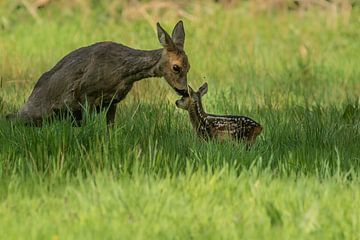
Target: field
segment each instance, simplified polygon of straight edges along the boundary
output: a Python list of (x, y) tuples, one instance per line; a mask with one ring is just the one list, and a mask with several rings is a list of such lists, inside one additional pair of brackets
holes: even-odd
[[(208, 1), (204, 4), (160, 2), (138, 4), (107, 0), (97, 4), (92, 1), (57, 1), (37, 10), (28, 2), (7, 0), (0, 3), (0, 239), (279, 239), (360, 239), (360, 110), (358, 97), (360, 92), (360, 7), (345, 1), (324, 6), (311, 6), (307, 9), (295, 9), (257, 2), (246, 1), (232, 5)], [(72, 50), (98, 41), (111, 40), (139, 49), (160, 49), (156, 34), (156, 20), (170, 32), (180, 18), (184, 20), (186, 35), (185, 49), (191, 64), (188, 80), (190, 85), (197, 89), (205, 80), (209, 85), (209, 92), (204, 98), (205, 109), (212, 113), (246, 115), (261, 123), (265, 128), (254, 147), (249, 151), (241, 144), (214, 142), (205, 143), (196, 137), (190, 124), (187, 113), (174, 106), (178, 97), (163, 79), (149, 79), (137, 82), (125, 100), (119, 103), (115, 126), (107, 131), (104, 114), (88, 116), (86, 125), (74, 129), (67, 121), (57, 121), (40, 128), (32, 128), (7, 122), (3, 116), (17, 110), (26, 100), (39, 76)]]

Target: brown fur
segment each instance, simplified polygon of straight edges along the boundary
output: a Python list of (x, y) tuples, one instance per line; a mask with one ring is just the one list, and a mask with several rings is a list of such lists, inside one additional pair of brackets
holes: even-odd
[(222, 140), (244, 140), (249, 147), (255, 142), (256, 138), (262, 131), (262, 126), (250, 118), (243, 116), (215, 115), (206, 113), (203, 109), (201, 99), (203, 95), (207, 93), (207, 85), (206, 83), (201, 86), (197, 92), (193, 91), (189, 85), (189, 96), (184, 96), (179, 100), (176, 101), (177, 107), (187, 110), (189, 113), (191, 123), (199, 136), (205, 140), (211, 138)]
[[(158, 38), (163, 48), (155, 50), (138, 50), (113, 42), (102, 42), (77, 49), (67, 55), (62, 59), (51, 69), (40, 77), (27, 101), (16, 114), (8, 115), (8, 119), (15, 120), (19, 119), (41, 126), (43, 119), (60, 113), (69, 111), (77, 122), (81, 122), (83, 109), (86, 104), (95, 111), (107, 110), (107, 122), (113, 124), (116, 112), (116, 104), (124, 99), (136, 81), (151, 77), (164, 77), (167, 82), (178, 94), (187, 95), (187, 73), (190, 67), (184, 48), (185, 35), (182, 20), (175, 25), (171, 36), (157, 23)], [(174, 71), (175, 64), (181, 69), (178, 73)]]

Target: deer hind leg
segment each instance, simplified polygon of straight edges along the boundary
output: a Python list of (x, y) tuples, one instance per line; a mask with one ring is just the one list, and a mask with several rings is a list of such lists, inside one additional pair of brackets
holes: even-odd
[(14, 123), (20, 123), (26, 125), (24, 126), (37, 127), (42, 127), (43, 122), (43, 118), (40, 116), (34, 116), (27, 114), (21, 113), (23, 112), (17, 112), (19, 113), (15, 113), (9, 114), (5, 116), (6, 120), (11, 122)]
[(96, 111), (99, 113), (101, 111), (106, 111), (106, 119), (107, 125), (113, 125), (115, 120), (116, 110), (116, 105), (115, 103), (111, 103), (109, 104), (103, 104), (100, 106), (96, 107)]
[(79, 127), (81, 126), (81, 124), (83, 117), (83, 111), (81, 110), (74, 110), (76, 111), (72, 111), (71, 114), (74, 121), (74, 126)]
[(42, 127), (43, 121), (43, 119), (41, 118), (26, 118), (22, 117), (17, 114), (10, 114), (6, 115), (6, 120), (7, 120), (13, 123), (20, 123), (26, 125), (24, 126), (35, 127)]
[(108, 125), (113, 125), (115, 120), (116, 110), (116, 104), (110, 104), (107, 110), (106, 116), (106, 120)]
[(83, 114), (81, 108), (80, 110), (76, 110), (66, 109), (65, 110), (61, 109), (54, 109), (53, 112), (52, 116), (47, 119), (52, 120), (64, 120), (69, 121), (70, 119), (74, 127), (80, 127), (83, 118)]

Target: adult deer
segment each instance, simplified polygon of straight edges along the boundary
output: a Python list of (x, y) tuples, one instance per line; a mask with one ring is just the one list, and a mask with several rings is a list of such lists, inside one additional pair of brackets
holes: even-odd
[(164, 77), (168, 84), (179, 94), (183, 96), (187, 96), (187, 76), (190, 66), (184, 50), (185, 33), (182, 20), (175, 25), (171, 36), (157, 23), (158, 38), (163, 48), (154, 50), (138, 50), (113, 42), (101, 42), (74, 50), (63, 58), (51, 69), (40, 77), (27, 101), (17, 113), (8, 115), (8, 119), (19, 119), (41, 126), (43, 119), (53, 116), (57, 113), (69, 110), (78, 123), (82, 118), (83, 108), (85, 104), (96, 110), (107, 109), (106, 118), (108, 124), (114, 122), (117, 103), (124, 99), (136, 81), (151, 77)]

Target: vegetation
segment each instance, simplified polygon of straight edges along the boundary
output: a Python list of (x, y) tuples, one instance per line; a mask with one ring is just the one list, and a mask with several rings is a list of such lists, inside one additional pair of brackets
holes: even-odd
[[(38, 10), (26, 1), (9, 1), (0, 2), (0, 215), (0, 239), (81, 239), (96, 238), (167, 239), (171, 238), (228, 239), (317, 239), (321, 238), (358, 239), (360, 223), (360, 157), (360, 112), (358, 95), (360, 91), (360, 44), (360, 8), (345, 1), (326, 5), (295, 9), (267, 5), (261, 1), (223, 4), (210, 1), (203, 5), (197, 3), (147, 2), (143, 3), (106, 1), (101, 4), (80, 0), (64, 5), (64, 1), (55, 1)], [(193, 132), (187, 114), (175, 107), (176, 93), (161, 79), (150, 79), (138, 82), (125, 100), (119, 104), (115, 126), (107, 131), (104, 115), (88, 115), (85, 126), (74, 128), (68, 121), (57, 121), (40, 128), (12, 125), (3, 118), (7, 113), (16, 111), (26, 100), (39, 76), (72, 50), (97, 41), (112, 40), (138, 49), (153, 49), (161, 47), (156, 37), (155, 24), (158, 19), (169, 31), (180, 17), (184, 19), (186, 34), (186, 49), (191, 65), (189, 83), (195, 88), (207, 80), (210, 92), (203, 99), (206, 110), (214, 113), (246, 115), (261, 123), (264, 129), (255, 146), (249, 151), (241, 144), (213, 142), (203, 143)]]

